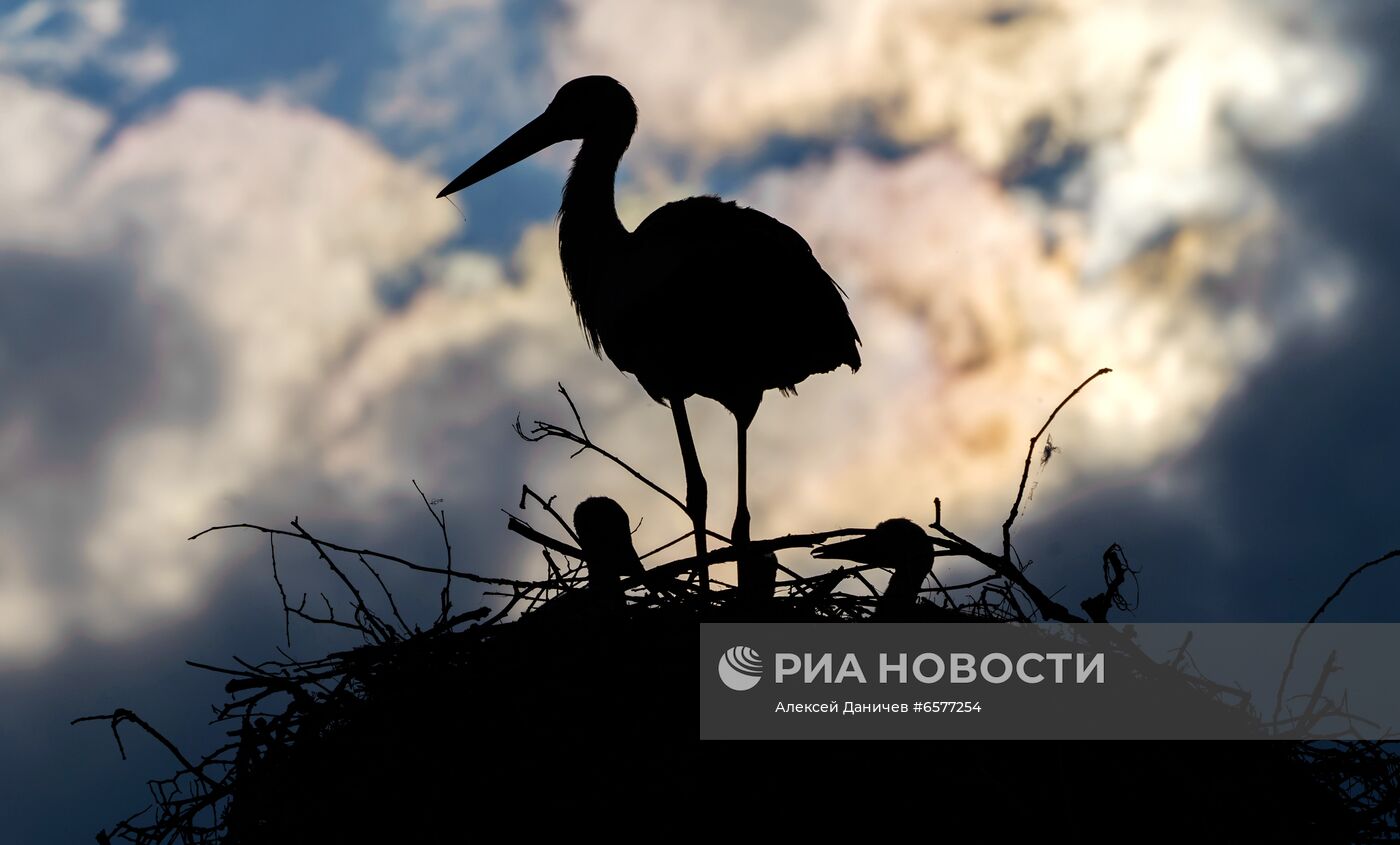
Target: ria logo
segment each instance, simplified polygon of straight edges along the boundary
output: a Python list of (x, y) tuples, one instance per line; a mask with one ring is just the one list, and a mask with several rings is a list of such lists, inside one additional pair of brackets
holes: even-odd
[(760, 654), (748, 646), (736, 646), (727, 650), (719, 659), (718, 670), (720, 678), (726, 686), (735, 691), (746, 691), (754, 687), (761, 678), (763, 670), (763, 662)]

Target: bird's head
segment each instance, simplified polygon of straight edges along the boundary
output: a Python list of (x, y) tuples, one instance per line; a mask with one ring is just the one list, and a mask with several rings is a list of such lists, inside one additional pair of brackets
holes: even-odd
[(631, 529), (630, 520), (625, 510), (615, 500), (605, 497), (591, 497), (581, 502), (576, 508), (573, 515), (574, 528), (585, 551), (592, 547), (631, 544)]
[(586, 76), (571, 80), (562, 86), (544, 112), (502, 142), (453, 180), (438, 195), (439, 199), (458, 192), (558, 142), (577, 139), (594, 139), (610, 141), (625, 148), (636, 126), (637, 110), (630, 93), (616, 80), (606, 76)]
[(817, 547), (812, 553), (813, 558), (844, 560), (857, 563), (893, 566), (908, 562), (928, 562), (934, 550), (933, 540), (917, 524), (907, 519), (898, 518), (883, 521), (869, 534), (849, 540)]

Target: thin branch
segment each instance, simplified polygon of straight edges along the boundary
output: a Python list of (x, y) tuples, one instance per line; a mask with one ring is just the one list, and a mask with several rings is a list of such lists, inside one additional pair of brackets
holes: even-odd
[(109, 723), (123, 760), (127, 759), (123, 744), (118, 731), (118, 726), (125, 721), (134, 723), (163, 745), (181, 765), (185, 771), (195, 774), (202, 780), (211, 785), (218, 785), (202, 772), (203, 766), (196, 766), (181, 752), (175, 744), (147, 722), (128, 709), (119, 708), (109, 714), (88, 716), (76, 718), (70, 721), (70, 725), (91, 721), (105, 721)]
[[(593, 441), (587, 433), (576, 405), (563, 385), (559, 384), (558, 389), (567, 402), (579, 428), (578, 433), (563, 426), (538, 420), (534, 421), (532, 430), (527, 434), (518, 416), (513, 427), (520, 439), (533, 443), (552, 437), (562, 439), (579, 447), (570, 457), (574, 458), (586, 451), (592, 451), (619, 467), (650, 489), (670, 502), (688, 517), (689, 513), (684, 501), (649, 478), (622, 459)], [(730, 538), (707, 529), (705, 534), (726, 543), (731, 543)]]
[(552, 505), (557, 496), (553, 496), (545, 499), (527, 485), (522, 485), (522, 490), (518, 508), (523, 512), (527, 506), (527, 499), (533, 498), (541, 507), (547, 513), (561, 526), (575, 544), (579, 544), (579, 539), (573, 528)]
[(1039, 440), (1046, 432), (1060, 411), (1091, 382), (1103, 375), (1113, 371), (1109, 368), (1102, 368), (1086, 379), (1057, 405), (1040, 429), (1030, 440), (1015, 500), (1008, 516), (1002, 527), (1003, 545), (1003, 556), (1009, 560), (1011, 553), (1011, 543), (1010, 536), (1012, 527), (1018, 515), (1024, 495), (1034, 456), (1036, 446)]
[(1336, 589), (1323, 602), (1304, 625), (1300, 629), (1291, 647), (1289, 656), (1278, 687), (1273, 715), (1273, 722), (1277, 723), (1282, 709), (1284, 690), (1295, 663), (1300, 644), (1307, 631), (1321, 616), (1335, 599), (1339, 597), (1355, 577), (1367, 570), (1400, 556), (1400, 549), (1394, 549), (1381, 556), (1358, 566), (1349, 572)]
[(548, 536), (538, 531), (522, 520), (507, 513), (508, 519), (507, 529), (545, 548), (575, 559), (584, 559), (583, 552), (578, 548)]
[[(394, 563), (415, 571), (458, 578), (474, 583), (499, 586), (508, 586), (517, 585), (530, 586), (531, 582), (483, 576), (459, 570), (450, 570), (418, 564), (397, 556), (365, 548), (355, 548), (316, 538), (316, 542), (325, 548), (349, 554), (361, 555)], [(248, 523), (233, 523), (209, 527), (191, 536), (188, 540), (194, 540), (212, 532), (243, 528), (255, 530), (267, 534), (272, 534), (304, 539), (304, 534)]]
[(377, 571), (366, 559), (362, 554), (357, 557), (378, 583), (391, 608), (391, 612), (406, 636), (411, 633), (411, 629), (402, 616), (397, 606), (392, 593), (387, 587)]
[(413, 484), (425, 506), (439, 527), (446, 554), (446, 579), (440, 595), (441, 606), (439, 619), (439, 623), (448, 618), (451, 608), (451, 590), (453, 574), (453, 565), (452, 548), (446, 526), (445, 510), (437, 511), (414, 479)]
[(275, 547), (275, 535), (268, 534), (273, 578), (281, 599), (284, 615), (284, 635), (288, 648), (292, 647), (290, 636), (290, 610), (284, 586), (279, 576)]

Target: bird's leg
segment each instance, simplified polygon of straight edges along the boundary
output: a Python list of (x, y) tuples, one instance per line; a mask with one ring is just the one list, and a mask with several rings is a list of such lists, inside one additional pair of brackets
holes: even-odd
[(736, 550), (739, 593), (756, 608), (772, 599), (776, 577), (777, 560), (773, 555), (760, 555), (752, 553), (748, 547), (750, 540), (750, 516), (747, 504), (747, 430), (752, 418), (751, 414), (746, 417), (737, 414), (737, 459), (738, 467), (736, 515), (732, 535), (732, 542)]
[(750, 539), (750, 516), (747, 506), (747, 425), (743, 420), (739, 420), (737, 427), (737, 503), (736, 514), (732, 532), (732, 544), (741, 552)]
[[(707, 549), (707, 538), (705, 524), (707, 505), (707, 486), (701, 469), (695, 444), (686, 412), (683, 399), (671, 399), (670, 403), (676, 427), (685, 470), (686, 484), (686, 508), (692, 522), (697, 557), (703, 558)], [(701, 566), (700, 571), (701, 581), (700, 590), (708, 593), (710, 580), (708, 566)]]

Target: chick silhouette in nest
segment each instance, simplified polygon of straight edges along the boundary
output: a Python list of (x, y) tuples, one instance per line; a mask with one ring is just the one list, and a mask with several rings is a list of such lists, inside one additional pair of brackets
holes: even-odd
[(645, 570), (633, 545), (629, 516), (619, 503), (609, 497), (589, 497), (576, 506), (573, 516), (574, 529), (589, 570), (589, 589), (603, 604), (620, 606), (623, 602), (622, 580), (643, 575)]
[(881, 522), (870, 534), (841, 542), (820, 546), (812, 551), (813, 558), (843, 560), (892, 569), (892, 575), (877, 605), (877, 615), (884, 616), (907, 613), (914, 609), (924, 581), (931, 574), (935, 549), (932, 539), (915, 523), (907, 519), (897, 518)]

